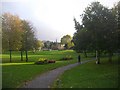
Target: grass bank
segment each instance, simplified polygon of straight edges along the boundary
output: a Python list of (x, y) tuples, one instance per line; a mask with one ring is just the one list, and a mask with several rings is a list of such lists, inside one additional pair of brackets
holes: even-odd
[[(118, 70), (119, 62), (118, 64), (118, 59), (115, 55), (115, 57), (113, 57), (113, 61), (112, 63), (108, 63), (108, 61), (106, 57), (102, 58), (101, 59), (101, 64), (97, 65), (96, 63), (95, 65), (95, 61), (87, 62), (89, 63), (82, 64), (65, 72), (64, 74), (60, 76), (58, 80), (54, 83), (53, 87), (56, 88), (117, 88), (118, 86)], [(59, 79), (59, 83), (58, 85), (58, 81)]]

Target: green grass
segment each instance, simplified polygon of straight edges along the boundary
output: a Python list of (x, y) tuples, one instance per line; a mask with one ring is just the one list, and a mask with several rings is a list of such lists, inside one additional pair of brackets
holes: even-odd
[[(17, 52), (13, 51), (12, 54), (12, 61), (10, 64), (9, 59), (9, 52), (3, 53), (2, 56), (2, 87), (5, 88), (12, 88), (21, 87), (24, 83), (33, 79), (37, 76), (43, 73), (56, 68), (67, 65), (73, 63), (77, 62), (77, 56), (79, 55), (72, 50), (66, 50), (60, 51), (54, 50), (56, 51), (40, 51), (35, 53), (29, 52), (28, 51), (29, 62), (25, 62), (25, 51), (24, 54), (24, 61), (20, 61), (20, 52)], [(114, 64), (108, 64), (106, 59), (105, 57), (102, 61), (102, 64), (98, 65), (95, 64), (95, 62), (92, 62), (84, 64), (72, 69), (73, 70), (68, 71), (60, 77), (62, 81), (61, 83), (61, 87), (82, 87), (102, 87), (100, 86), (103, 84), (99, 84), (101, 82), (102, 83), (104, 84), (103, 87), (107, 87), (109, 86), (113, 87), (116, 86), (116, 82), (112, 79), (117, 79), (117, 73), (117, 69), (116, 69), (118, 65), (116, 63)], [(33, 63), (38, 60), (40, 59), (38, 58), (44, 58), (56, 60), (56, 63), (54, 64), (36, 65)], [(67, 55), (71, 55), (73, 59), (74, 60), (66, 61), (60, 61), (60, 59)], [(81, 53), (81, 61), (91, 59), (90, 55), (90, 53), (88, 58), (84, 58), (84, 57)], [(95, 86), (96, 82), (100, 85)], [(106, 77), (110, 77), (108, 79), (104, 78)], [(116, 77), (116, 78), (112, 78), (112, 77)], [(110, 72), (107, 74), (105, 73)], [(100, 78), (102, 78), (103, 79), (98, 79)], [(95, 79), (96, 77), (97, 79)], [(55, 87), (57, 87), (56, 85)], [(106, 83), (108, 84), (105, 84)]]
[[(29, 62), (37, 61), (39, 58), (45, 58), (58, 60), (63, 57), (67, 55), (70, 55), (74, 58), (78, 58), (75, 56), (77, 56), (75, 52), (72, 50), (67, 50), (59, 51), (56, 50), (52, 51), (40, 51), (33, 53), (32, 52), (28, 52), (28, 56)], [(20, 62), (21, 58), (20, 53), (20, 51), (16, 52), (17, 51), (12, 51), (12, 62), (16, 63), (14, 62)], [(9, 52), (5, 52), (7, 53), (2, 54), (2, 61), (3, 63), (7, 63), (10, 62), (9, 59)], [(23, 57), (24, 61), (23, 61), (24, 63), (26, 59), (25, 56), (25, 52), (23, 52)]]
[[(36, 76), (48, 71), (54, 69), (58, 67), (64, 66), (69, 64), (77, 62), (77, 53), (73, 52), (75, 51), (69, 50), (66, 50), (62, 51), (43, 51), (37, 52), (34, 54), (31, 52), (28, 53), (29, 57), (29, 62), (25, 62), (25, 55), (24, 57), (24, 61), (20, 61), (20, 52), (12, 52), (12, 63), (9, 62), (9, 54), (8, 52), (3, 54), (2, 55), (2, 63), (3, 61), (2, 66), (2, 87), (5, 88), (14, 88), (19, 87), (25, 83), (27, 81), (34, 79)], [(40, 58), (45, 58), (52, 59), (56, 60), (56, 63), (54, 64), (36, 65), (33, 63), (39, 59)], [(71, 55), (73, 58), (73, 60), (67, 61), (60, 61), (61, 58), (67, 55)]]
[(59, 80), (59, 85), (57, 81), (54, 83), (53, 87), (58, 88), (117, 88), (118, 86), (118, 65), (119, 65), (117, 60), (118, 60), (116, 56), (115, 58), (114, 56), (113, 61), (112, 63), (108, 63), (107, 57), (106, 59), (105, 57), (101, 59), (101, 64), (97, 65), (96, 66), (95, 61), (90, 62), (83, 64), (80, 65), (67, 71), (61, 76), (60, 76), (58, 80)]
[(3, 85), (3, 88), (13, 88), (17, 87), (27, 80), (31, 80), (36, 76), (42, 73), (56, 68), (62, 66), (72, 63), (74, 63), (74, 61), (70, 62), (62, 62), (58, 61), (57, 63), (53, 64), (38, 65), (30, 64), (32, 63), (28, 64), (14, 65), (5, 65), (3, 66), (3, 70), (2, 74), (3, 72), (3, 77), (2, 77), (3, 79), (3, 83), (2, 81)]

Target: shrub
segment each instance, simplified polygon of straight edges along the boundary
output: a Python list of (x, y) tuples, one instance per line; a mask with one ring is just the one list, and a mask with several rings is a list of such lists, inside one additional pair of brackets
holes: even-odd
[(34, 63), (36, 64), (47, 64), (47, 59), (45, 58), (40, 58), (39, 60)]
[(55, 63), (57, 61), (53, 60), (49, 60), (46, 62), (51, 63)]
[(69, 60), (74, 59), (70, 56), (72, 55), (67, 55), (60, 60)]
[(43, 64), (54, 63), (57, 61), (53, 60), (48, 60), (45, 58), (40, 58), (39, 60), (34, 63), (37, 64)]

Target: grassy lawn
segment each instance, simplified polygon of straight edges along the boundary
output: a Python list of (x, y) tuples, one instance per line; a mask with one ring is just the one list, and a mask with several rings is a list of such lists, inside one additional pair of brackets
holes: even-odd
[(112, 58), (114, 59), (112, 63), (108, 63), (108, 58), (105, 58), (105, 57), (101, 59), (101, 64), (97, 65), (96, 66), (95, 61), (90, 62), (83, 64), (80, 65), (71, 69), (71, 70), (66, 71), (62, 76), (60, 76), (58, 80), (59, 80), (59, 85), (57, 80), (56, 82), (55, 82), (53, 86), (53, 87), (58, 88), (117, 88), (118, 86), (118, 66), (119, 66), (118, 62), (118, 58), (116, 57)]
[[(72, 55), (73, 57), (73, 59), (76, 55), (76, 53), (71, 50), (67, 50), (61, 51), (53, 50), (55, 51), (39, 51), (34, 53), (29, 51), (28, 54), (29, 62), (37, 61), (39, 58), (45, 58), (58, 60), (62, 57), (66, 56), (67, 55)], [(12, 51), (12, 62), (20, 62), (21, 59), (20, 55), (20, 51), (16, 52), (17, 51)], [(9, 52), (7, 52), (3, 54), (2, 57), (2, 62), (4, 63), (8, 63), (9, 61)], [(26, 58), (25, 57), (25, 52), (22, 53), (24, 54), (23, 57), (24, 61), (23, 61), (24, 63)]]
[[(42, 74), (40, 73), (46, 72), (50, 70), (54, 69), (58, 67), (67, 65), (73, 63), (77, 62), (77, 53), (73, 52), (75, 51), (69, 50), (66, 50), (62, 51), (42, 51), (34, 53), (34, 54), (31, 52), (28, 53), (29, 57), (29, 62), (26, 63), (25, 60), (25, 55), (24, 57), (24, 61), (20, 61), (20, 52), (12, 52), (12, 63), (9, 63), (9, 53), (6, 53), (2, 54), (2, 63), (3, 61), (2, 66), (2, 87), (5, 88), (14, 88), (19, 87), (25, 83), (27, 81), (31, 80), (36, 77), (36, 76)], [(45, 58), (52, 59), (56, 60), (56, 63), (54, 64), (36, 65), (33, 63), (39, 59), (40, 58)], [(67, 61), (60, 61), (61, 58), (67, 55), (71, 55), (73, 58), (73, 60)], [(83, 57), (82, 55), (81, 57)]]
[(3, 73), (2, 79), (3, 77), (3, 83), (2, 81), (3, 85), (3, 88), (11, 88), (20, 87), (18, 86), (22, 84), (20, 83), (23, 83), (27, 80), (31, 80), (36, 76), (44, 72), (48, 71), (52, 69), (54, 69), (58, 67), (66, 65), (72, 63), (74, 63), (74, 61), (69, 61), (71, 62), (65, 61), (66, 62), (61, 61), (63, 62), (58, 61), (57, 63), (53, 64), (39, 65), (35, 65), (32, 63), (26, 64), (10, 65), (4, 65), (2, 69), (3, 69), (2, 75)]

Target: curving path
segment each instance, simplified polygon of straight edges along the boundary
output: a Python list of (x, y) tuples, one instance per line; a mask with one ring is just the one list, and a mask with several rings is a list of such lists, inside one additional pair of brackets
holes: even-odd
[[(41, 75), (37, 77), (33, 80), (24, 85), (23, 88), (50, 88), (50, 87), (57, 78), (59, 76), (65, 71), (70, 69), (76, 66), (80, 65), (80, 63), (74, 63), (76, 64), (72, 64), (58, 68), (50, 71), (46, 73), (42, 74)], [(91, 61), (92, 60), (86, 60), (88, 61), (81, 62), (81, 64)]]

